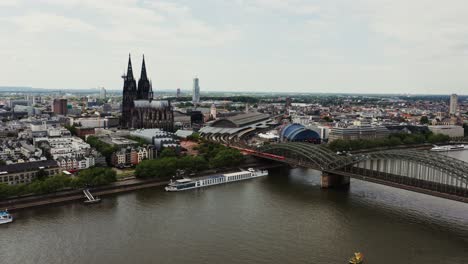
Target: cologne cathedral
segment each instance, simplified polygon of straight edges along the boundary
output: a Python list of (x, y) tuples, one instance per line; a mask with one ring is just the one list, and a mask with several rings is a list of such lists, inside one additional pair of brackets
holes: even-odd
[(129, 57), (127, 74), (122, 76), (124, 80), (123, 95), (122, 108), (121, 127), (129, 129), (154, 128), (159, 128), (168, 131), (173, 131), (173, 111), (169, 101), (165, 100), (153, 100), (152, 84), (147, 75), (144, 57), (143, 59), (140, 78), (137, 85), (133, 75), (133, 72), (130, 55)]

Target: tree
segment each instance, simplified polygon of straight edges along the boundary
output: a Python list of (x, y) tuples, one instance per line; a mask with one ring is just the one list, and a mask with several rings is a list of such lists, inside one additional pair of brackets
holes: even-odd
[(429, 120), (427, 116), (422, 116), (420, 119), (420, 123), (423, 124), (429, 124)]
[(15, 185), (9, 185), (2, 183), (0, 183), (0, 199), (6, 198), (11, 196), (18, 195), (16, 190), (14, 186)]
[(401, 139), (397, 137), (390, 137), (387, 142), (388, 142), (388, 146), (394, 146), (401, 145), (402, 143)]
[(77, 187), (93, 186), (97, 186), (109, 184), (117, 180), (116, 173), (115, 171), (109, 168), (95, 167), (96, 168), (91, 168), (83, 170), (79, 172), (75, 181), (74, 184)]
[(69, 130), (72, 135), (76, 136), (77, 134), (76, 127), (74, 123), (73, 125), (69, 126), (71, 125), (65, 125), (64, 127)]
[(212, 168), (227, 167), (236, 166), (240, 164), (243, 161), (244, 157), (239, 151), (231, 149), (225, 149), (220, 151), (210, 160), (210, 164)]
[(177, 155), (177, 154), (174, 149), (170, 148), (164, 148), (160, 154), (160, 157), (163, 158), (172, 157), (176, 157)]
[(44, 180), (48, 175), (43, 169), (39, 169), (37, 173), (36, 174), (36, 179), (40, 180)]
[(176, 175), (177, 170), (184, 170), (188, 172), (196, 172), (205, 170), (209, 168), (228, 167), (236, 166), (242, 163), (244, 157), (239, 150), (227, 148), (226, 146), (217, 143), (207, 142), (203, 142), (197, 146), (199, 154), (198, 156), (187, 156), (177, 157), (172, 149), (166, 149), (161, 152), (160, 159), (154, 160), (145, 160), (138, 164), (135, 171), (135, 175), (139, 178), (160, 178), (162, 179), (172, 177)]
[(200, 138), (200, 137), (199, 133), (194, 133), (191, 135), (187, 136), (187, 140), (198, 142), (199, 142)]
[(368, 139), (346, 140), (339, 139), (331, 142), (328, 145), (329, 148), (334, 151), (350, 151), (354, 150), (374, 148), (379, 147), (390, 147), (405, 144), (405, 145), (416, 144), (421, 144), (427, 142), (436, 141), (441, 142), (448, 141), (448, 137), (438, 136), (434, 137), (432, 133), (424, 134), (416, 134), (396, 133), (390, 135), (386, 138), (382, 139)]
[(116, 181), (116, 172), (109, 168), (90, 168), (79, 172), (77, 178), (72, 178), (67, 175), (60, 174), (60, 175), (51, 176), (40, 179), (36, 179), (32, 182), (28, 184), (7, 185), (7, 184), (0, 183), (0, 199), (15, 196), (30, 194), (44, 194), (58, 191), (67, 188), (79, 188), (87, 186), (96, 186), (109, 184)]
[(87, 139), (87, 143), (88, 143), (93, 147), (97, 149), (106, 159), (107, 164), (111, 164), (111, 160), (112, 154), (118, 150), (119, 149), (115, 146), (113, 146), (104, 142), (103, 142), (96, 137), (94, 136), (89, 136)]
[(71, 181), (70, 177), (63, 175), (55, 175), (57, 176), (52, 176), (47, 178), (43, 181), (41, 182), (39, 181), (40, 186), (40, 190), (39, 193), (51, 193), (69, 186)]
[(145, 160), (138, 164), (136, 168), (135, 173), (136, 177), (141, 178), (167, 178), (171, 177), (175, 175), (178, 168), (177, 165), (177, 158), (173, 157), (168, 157), (155, 160)]
[(428, 141), (433, 144), (440, 143), (444, 143), (449, 141), (450, 139), (450, 137), (446, 135), (440, 134), (430, 134), (428, 137)]
[(203, 157), (197, 156), (185, 156), (179, 159), (178, 158), (177, 165), (178, 169), (186, 170), (187, 171), (192, 172), (196, 172), (208, 169), (209, 168), (208, 163)]

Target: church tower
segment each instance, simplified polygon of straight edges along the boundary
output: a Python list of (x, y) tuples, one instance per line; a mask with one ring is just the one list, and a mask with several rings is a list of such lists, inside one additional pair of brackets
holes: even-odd
[(152, 88), (151, 84), (147, 76), (144, 55), (143, 56), (143, 60), (142, 65), (141, 74), (140, 78), (138, 82), (138, 88), (137, 99), (142, 100), (149, 100), (153, 98)]
[(134, 107), (134, 102), (137, 98), (137, 91), (136, 82), (134, 78), (133, 73), (130, 54), (129, 55), (128, 66), (127, 70), (127, 74), (122, 76), (124, 80), (123, 94), (122, 107), (122, 112), (121, 127), (126, 128), (131, 128), (131, 112)]

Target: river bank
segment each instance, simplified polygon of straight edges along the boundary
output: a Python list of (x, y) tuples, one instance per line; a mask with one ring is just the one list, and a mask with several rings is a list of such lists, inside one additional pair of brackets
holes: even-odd
[[(30, 195), (22, 197), (7, 199), (0, 201), (0, 208), (12, 211), (20, 210), (35, 207), (51, 205), (79, 201), (83, 201), (86, 199), (81, 188), (77, 190), (64, 190), (53, 193), (40, 195)], [(99, 197), (134, 191), (141, 189), (157, 187), (166, 185), (169, 183), (169, 179), (143, 179), (129, 178), (113, 183), (109, 185), (91, 188), (89, 189), (93, 196), (99, 196)], [(198, 177), (210, 175), (217, 173), (224, 173), (236, 171), (241, 168), (253, 167), (260, 169), (269, 169), (279, 167), (284, 165), (275, 163), (269, 164), (262, 162), (245, 164), (239, 168), (228, 168), (218, 171), (210, 170), (199, 173), (193, 177)]]
[(69, 263), (83, 264), (96, 263), (126, 264), (130, 263), (191, 264), (219, 263), (228, 264), (252, 263), (265, 264), (297, 264), (312, 263), (316, 264), (347, 263), (347, 259), (356, 251), (364, 252), (368, 263), (395, 264), (395, 251), (403, 263), (419, 264), (436, 263), (465, 264), (468, 257), (468, 230), (467, 221), (468, 204), (461, 203), (364, 181), (352, 180), (350, 190), (325, 191), (321, 189), (320, 171), (301, 168), (270, 171), (270, 176), (243, 182), (178, 193), (167, 193), (162, 190), (163, 186), (138, 190), (119, 195), (105, 196), (100, 204), (85, 206), (80, 202), (71, 202), (64, 205), (39, 207), (13, 212), (15, 220), (12, 224), (0, 225), (0, 238), (2, 263), (42, 264)]

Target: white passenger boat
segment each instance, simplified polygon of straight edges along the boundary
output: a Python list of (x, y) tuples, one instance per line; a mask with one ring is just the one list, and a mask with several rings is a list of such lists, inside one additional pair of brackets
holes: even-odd
[(0, 210), (0, 224), (4, 224), (9, 223), (13, 221), (13, 218), (10, 213), (6, 210)]
[(244, 180), (255, 178), (268, 175), (268, 170), (255, 170), (252, 168), (247, 169), (249, 170), (244, 171), (203, 177), (190, 179), (185, 178), (174, 181), (172, 181), (165, 188), (166, 191), (182, 191), (190, 189), (200, 188), (215, 185), (227, 183)]
[(430, 151), (438, 152), (453, 151), (468, 150), (468, 146), (466, 145), (460, 144), (462, 145), (455, 145), (437, 146), (434, 145), (434, 146)]

